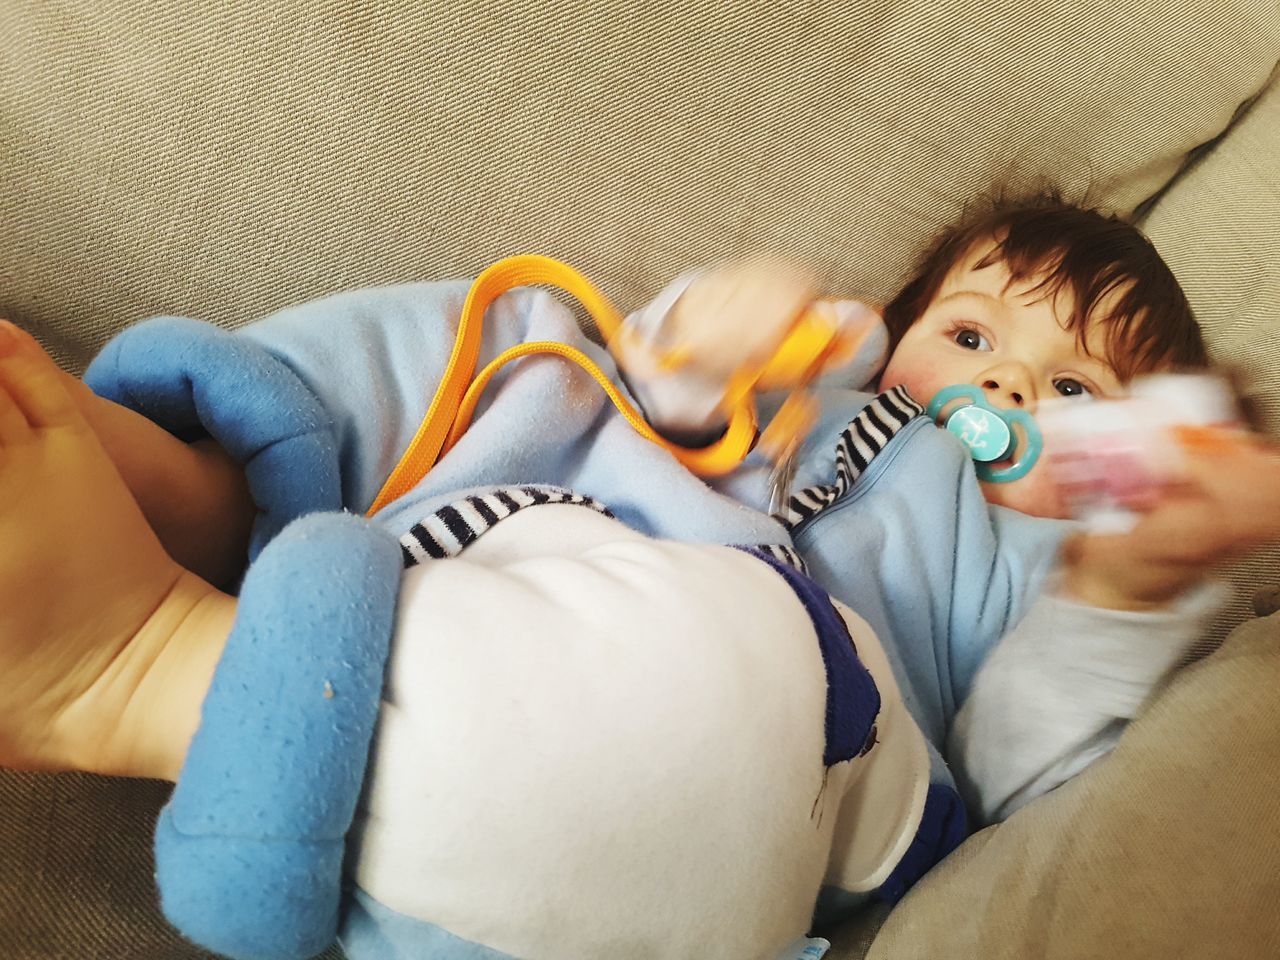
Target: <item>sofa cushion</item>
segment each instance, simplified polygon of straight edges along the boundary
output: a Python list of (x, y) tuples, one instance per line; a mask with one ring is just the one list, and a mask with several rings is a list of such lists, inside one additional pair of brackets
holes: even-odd
[(0, 183), (0, 312), (35, 330), (75, 369), (117, 328), (148, 314), (182, 314), (234, 325), (288, 303), (353, 286), (471, 274), (503, 255), (528, 250), (558, 256), (581, 268), (623, 305), (634, 305), (688, 265), (769, 247), (825, 266), (835, 288), (883, 299), (899, 283), (921, 238), (956, 214), (964, 197), (997, 181), (1048, 179), (1128, 211), (1172, 177), (1188, 150), (1219, 133), (1238, 104), (1258, 90), (1280, 51), (1280, 22), (1273, 0), (1124, 0), (1015, 0), (996, 9), (975, 0), (904, 0), (796, 5), (659, 3), (638, 10), (586, 2), (521, 4), (395, 0), (355, 8), (335, 0), (260, 0), (251, 4), (10, 0), (0, 12)]
[(889, 916), (866, 957), (870, 960), (906, 957), (1069, 960), (1084, 957), (1123, 957), (1129, 960), (1163, 960), (1169, 956), (1273, 958), (1280, 939), (1280, 844), (1280, 698), (1280, 616), (1241, 626), (1216, 653), (1183, 670), (1124, 734), (1115, 751), (1054, 792), (1025, 807), (1004, 823), (975, 835), (928, 875)]
[[(1212, 360), (1239, 371), (1265, 430), (1280, 442), (1280, 83), (1273, 83), (1213, 150), (1182, 176), (1151, 210), (1143, 225), (1181, 282), (1199, 319)], [(1230, 605), (1203, 642), (1202, 650), (1215, 644), (1235, 625), (1252, 614), (1256, 594), (1280, 584), (1280, 546), (1268, 548), (1227, 566), (1224, 572), (1234, 588)]]
[[(875, 0), (854, 4), (692, 6), (673, 2), (637, 8), (580, 1), (523, 4), (393, 0), (358, 7), (335, 0), (258, 0), (254, 3), (7, 0), (0, 12), (0, 312), (36, 332), (68, 368), (78, 370), (119, 327), (150, 314), (183, 314), (235, 325), (283, 305), (353, 286), (471, 274), (504, 254), (532, 249), (579, 265), (624, 307), (637, 303), (686, 266), (768, 248), (825, 264), (832, 288), (883, 299), (903, 278), (915, 247), (974, 191), (1005, 179), (1046, 179), (1125, 212), (1165, 184), (1188, 150), (1221, 132), (1238, 104), (1259, 89), (1280, 51), (1280, 18), (1273, 0), (1070, 0), (1012, 0), (996, 10), (975, 0)], [(1, 828), (0, 940), (13, 960), (66, 956), (187, 956), (157, 919), (147, 855), (150, 824), (165, 793), (154, 785), (0, 773), (0, 810), (17, 811)], [(895, 912), (901, 923), (925, 923), (929, 907)], [(1130, 905), (1122, 901), (1099, 917), (1124, 925)]]
[[(151, 837), (155, 815), (170, 793), (169, 785), (151, 781), (131, 781), (76, 774), (48, 775), (0, 771), (0, 853), (0, 943), (5, 960), (56, 960), (63, 958), (124, 958), (176, 960), (216, 960), (213, 955), (185, 941), (164, 921), (157, 905)], [(333, 948), (316, 960), (342, 960), (341, 951)]]

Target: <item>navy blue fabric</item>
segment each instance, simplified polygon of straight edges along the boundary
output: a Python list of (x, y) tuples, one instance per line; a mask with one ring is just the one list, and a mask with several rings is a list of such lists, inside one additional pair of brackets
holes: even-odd
[(109, 343), (87, 369), (84, 379), (94, 392), (138, 412), (185, 441), (211, 435), (244, 469), (252, 497), (261, 512), (255, 522), (250, 549), (250, 560), (289, 522), (312, 511), (342, 509), (338, 455), (330, 417), (312, 391), (290, 369), (260, 345), (207, 324), (183, 318), (159, 317), (128, 328)]
[(824, 765), (829, 766), (855, 758), (870, 749), (874, 742), (874, 727), (881, 703), (879, 692), (870, 673), (861, 662), (846, 624), (834, 608), (828, 595), (818, 584), (792, 567), (754, 548), (740, 547), (746, 552), (765, 562), (784, 578), (805, 607), (816, 632), (827, 675)]
[(890, 905), (896, 904), (925, 873), (961, 844), (968, 834), (967, 816), (961, 797), (953, 787), (931, 782), (928, 788), (921, 824), (906, 853), (887, 879), (876, 891), (877, 898)]
[(400, 547), (388, 532), (351, 514), (316, 514), (293, 523), (268, 545), (246, 576), (233, 629), (203, 705), (202, 718), (170, 802), (162, 812), (156, 831), (156, 871), (164, 913), (180, 932), (205, 947), (238, 960), (281, 960), (311, 957), (333, 941), (338, 928), (344, 847), (365, 775), (370, 742), (378, 713), (401, 576)]

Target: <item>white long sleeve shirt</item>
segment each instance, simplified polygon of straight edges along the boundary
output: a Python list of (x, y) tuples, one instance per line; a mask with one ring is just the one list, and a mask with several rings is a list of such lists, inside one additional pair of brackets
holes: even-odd
[(978, 671), (970, 693), (957, 714), (948, 737), (948, 755), (969, 811), (984, 823), (999, 822), (1030, 801), (1074, 776), (1115, 746), (1127, 722), (1137, 715), (1157, 685), (1167, 677), (1199, 635), (1221, 599), (1221, 589), (1210, 585), (1190, 593), (1163, 610), (1139, 613), (1102, 609), (1067, 600), (1051, 590), (1044, 592), (1010, 633), (1004, 637)]

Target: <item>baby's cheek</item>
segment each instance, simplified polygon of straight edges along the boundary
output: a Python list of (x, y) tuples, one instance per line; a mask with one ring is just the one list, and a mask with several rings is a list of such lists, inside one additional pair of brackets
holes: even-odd
[(1061, 519), (1066, 519), (1070, 516), (1056, 486), (1051, 480), (1043, 460), (1024, 477), (1018, 480), (1004, 483), (981, 482), (981, 487), (987, 502), (1007, 507), (1032, 516)]
[[(981, 482), (981, 487), (988, 502), (1001, 505), (1032, 516), (1060, 519), (1070, 519), (1071, 513), (1052, 474), (1052, 442), (1043, 440), (1036, 463), (1028, 473), (1019, 480), (1003, 483)], [(1015, 459), (1022, 459), (1024, 447), (1019, 446)]]
[(947, 379), (945, 372), (939, 364), (925, 361), (916, 361), (910, 364), (898, 364), (891, 360), (882, 377), (878, 389), (882, 392), (900, 385), (905, 387), (909, 395), (918, 403), (927, 406), (937, 392), (956, 381)]

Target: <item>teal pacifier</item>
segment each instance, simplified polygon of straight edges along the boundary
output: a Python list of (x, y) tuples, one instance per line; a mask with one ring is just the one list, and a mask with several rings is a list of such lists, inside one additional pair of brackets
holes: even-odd
[[(972, 385), (958, 384), (940, 390), (927, 407), (927, 415), (964, 444), (975, 462), (979, 479), (990, 482), (1008, 482), (1020, 479), (1030, 471), (1039, 458), (1043, 445), (1042, 434), (1033, 417), (1021, 410), (1003, 410), (990, 405), (982, 390)], [(1010, 458), (1011, 464), (1005, 467), (993, 467), (993, 462)]]

